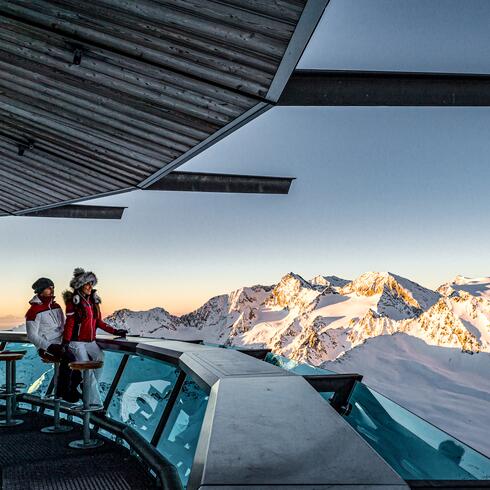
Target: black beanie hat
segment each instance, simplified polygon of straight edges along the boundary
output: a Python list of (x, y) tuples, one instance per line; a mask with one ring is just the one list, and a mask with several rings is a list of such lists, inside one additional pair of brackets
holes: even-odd
[(54, 285), (53, 281), (48, 278), (40, 278), (33, 283), (32, 288), (36, 294), (40, 293), (45, 289), (49, 287), (54, 287)]

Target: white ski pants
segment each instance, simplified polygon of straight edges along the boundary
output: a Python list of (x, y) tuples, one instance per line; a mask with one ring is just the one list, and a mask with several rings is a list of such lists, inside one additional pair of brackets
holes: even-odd
[[(71, 341), (69, 345), (69, 349), (75, 357), (76, 361), (103, 361), (104, 355), (102, 351), (95, 341), (89, 342)], [(102, 403), (98, 386), (98, 382), (102, 373), (102, 369), (97, 369), (95, 370), (91, 370), (89, 374), (89, 387), (83, 387), (84, 390), (89, 389), (89, 403), (92, 404), (101, 405)]]

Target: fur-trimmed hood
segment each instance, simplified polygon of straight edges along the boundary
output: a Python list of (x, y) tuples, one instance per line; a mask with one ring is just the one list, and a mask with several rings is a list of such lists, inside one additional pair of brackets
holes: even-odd
[(98, 281), (96, 275), (91, 271), (86, 271), (82, 268), (74, 268), (73, 277), (70, 283), (70, 287), (75, 290), (80, 289), (84, 284), (91, 283), (94, 287)]
[[(72, 303), (76, 305), (78, 305), (81, 301), (81, 297), (79, 293), (68, 290), (64, 290), (62, 294), (65, 304)], [(96, 290), (92, 290), (91, 297), (96, 305), (101, 303), (101, 299)]]

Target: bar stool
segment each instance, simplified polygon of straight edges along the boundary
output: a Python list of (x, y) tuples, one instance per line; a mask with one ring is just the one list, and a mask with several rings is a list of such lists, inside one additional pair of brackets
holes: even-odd
[[(23, 415), (28, 413), (28, 410), (24, 409), (18, 407), (17, 400), (17, 394), (27, 387), (26, 386), (25, 383), (17, 382), (16, 377), (16, 363), (13, 363), (12, 369), (13, 373), (13, 385), (14, 389), (13, 404), (13, 415)], [(13, 351), (9, 350), (9, 352), (22, 353), (20, 354), (27, 355), (27, 350), (17, 350)]]
[(0, 396), (6, 399), (6, 416), (5, 420), (0, 420), (0, 427), (10, 427), (22, 424), (24, 420), (14, 419), (12, 417), (15, 406), (16, 389), (14, 383), (14, 368), (16, 361), (21, 360), (24, 356), (24, 352), (1, 351), (0, 354), (0, 362), (6, 362), (6, 381), (5, 385), (6, 387), (4, 391), (0, 393)]
[(90, 370), (99, 369), (103, 366), (103, 361), (78, 361), (69, 363), (70, 369), (81, 371), (83, 376), (83, 407), (78, 411), (83, 413), (83, 439), (72, 441), (68, 444), (71, 448), (80, 449), (89, 449), (98, 447), (103, 445), (103, 441), (99, 439), (90, 439), (90, 416), (92, 412), (103, 410), (103, 406), (99, 405), (91, 408), (89, 399), (90, 383)]
[(57, 395), (59, 375), (60, 359), (45, 351), (39, 355), (43, 363), (47, 364), (51, 363), (54, 364), (53, 385), (53, 395), (47, 395), (43, 398), (52, 398), (54, 403), (54, 425), (45, 427), (40, 430), (40, 432), (54, 434), (68, 432), (72, 430), (72, 426), (61, 425), (60, 420), (60, 412), (61, 398)]
[[(26, 414), (29, 411), (25, 409), (20, 409), (17, 404), (17, 393), (22, 392), (20, 391), (26, 387), (25, 383), (20, 383), (16, 381), (16, 364), (15, 361), (12, 365), (12, 388), (13, 386), (12, 414), (13, 416)], [(22, 354), (23, 356), (27, 354), (27, 350), (11, 350), (9, 349), (1, 351), (1, 353)], [(1, 385), (1, 390), (6, 391), (6, 384)], [(0, 410), (0, 414), (5, 414), (6, 410)]]

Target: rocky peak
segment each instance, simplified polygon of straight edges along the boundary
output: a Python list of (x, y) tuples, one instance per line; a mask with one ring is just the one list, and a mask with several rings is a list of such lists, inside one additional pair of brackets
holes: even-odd
[(334, 275), (326, 276), (318, 275), (309, 281), (313, 285), (323, 286), (326, 287), (330, 287), (336, 290), (343, 287), (349, 283), (350, 281), (339, 277)]
[(266, 301), (266, 305), (270, 307), (292, 308), (296, 307), (301, 309), (305, 309), (312, 305), (321, 293), (324, 291), (325, 287), (320, 285), (313, 285), (297, 274), (290, 272), (284, 276), (281, 280), (273, 289), (269, 297)]
[(400, 276), (387, 272), (368, 272), (363, 274), (340, 290), (341, 294), (356, 293), (363, 296), (371, 296), (379, 294), (403, 300), (404, 303), (417, 311), (424, 310), (436, 303), (440, 297), (439, 293), (423, 287), (418, 284)]

